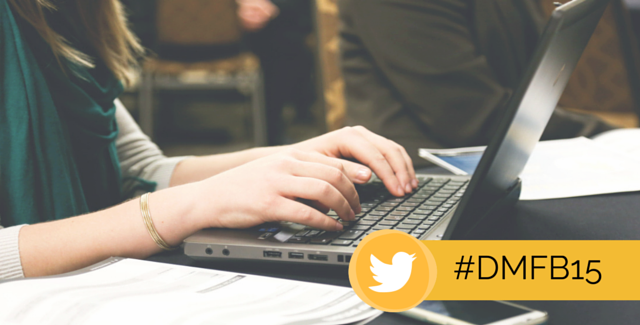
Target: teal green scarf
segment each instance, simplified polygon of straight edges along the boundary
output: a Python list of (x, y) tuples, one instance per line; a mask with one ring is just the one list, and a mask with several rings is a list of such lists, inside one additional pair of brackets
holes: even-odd
[[(116, 121), (114, 101), (122, 91), (122, 85), (101, 62), (96, 62), (96, 69), (81, 68), (64, 61), (68, 71), (63, 73), (50, 48), (34, 29), (11, 10), (6, 0), (0, 0), (0, 216), (2, 225), (30, 224), (43, 221), (60, 219), (102, 209), (116, 204), (122, 200), (120, 167), (114, 142), (118, 132)], [(74, 13), (72, 9), (63, 7), (49, 17), (49, 22), (55, 30), (65, 36), (75, 48), (96, 57), (74, 22)]]

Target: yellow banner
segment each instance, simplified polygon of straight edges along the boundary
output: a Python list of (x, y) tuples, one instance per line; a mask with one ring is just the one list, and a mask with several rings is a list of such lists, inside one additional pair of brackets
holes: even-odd
[(435, 283), (425, 299), (430, 300), (640, 300), (640, 241), (422, 241), (434, 257), (436, 266), (429, 265), (429, 277), (435, 276)]

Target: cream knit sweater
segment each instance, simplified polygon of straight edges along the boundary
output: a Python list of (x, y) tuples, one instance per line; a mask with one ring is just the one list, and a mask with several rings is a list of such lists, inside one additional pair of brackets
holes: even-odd
[[(135, 181), (127, 181), (126, 178), (134, 177), (156, 182), (158, 190), (168, 187), (171, 176), (176, 164), (187, 157), (166, 158), (162, 152), (140, 129), (134, 120), (120, 101), (116, 99), (116, 118), (119, 129), (119, 134), (116, 140), (117, 151), (121, 166), (122, 176), (125, 181), (123, 185), (123, 191), (132, 197), (141, 193), (133, 193)], [(20, 230), (23, 225), (6, 228), (0, 227), (0, 279), (7, 279), (24, 277), (19, 252), (19, 236)]]

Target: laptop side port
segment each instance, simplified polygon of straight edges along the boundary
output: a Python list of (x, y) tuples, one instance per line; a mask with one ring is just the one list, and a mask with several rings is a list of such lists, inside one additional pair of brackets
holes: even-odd
[(282, 252), (274, 251), (270, 251), (266, 250), (263, 252), (263, 256), (265, 257), (272, 258), (281, 258), (282, 256)]
[(304, 253), (298, 252), (289, 252), (288, 257), (291, 259), (304, 259)]
[(309, 260), (322, 261), (328, 261), (328, 257), (327, 255), (309, 254), (308, 256)]

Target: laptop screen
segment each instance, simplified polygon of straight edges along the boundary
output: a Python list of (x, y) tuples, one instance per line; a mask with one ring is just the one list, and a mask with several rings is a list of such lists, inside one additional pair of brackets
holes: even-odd
[(577, 63), (610, 0), (574, 0), (563, 5), (554, 11), (544, 31), (528, 69), (519, 87), (514, 93), (497, 128), (494, 136), (489, 144), (453, 217), (444, 235), (444, 239), (466, 239), (482, 223), (492, 223), (487, 217), (495, 217), (493, 209), (508, 201), (510, 193), (516, 201), (519, 182), (518, 177), (523, 170), (529, 157), (540, 138), (562, 94)]

